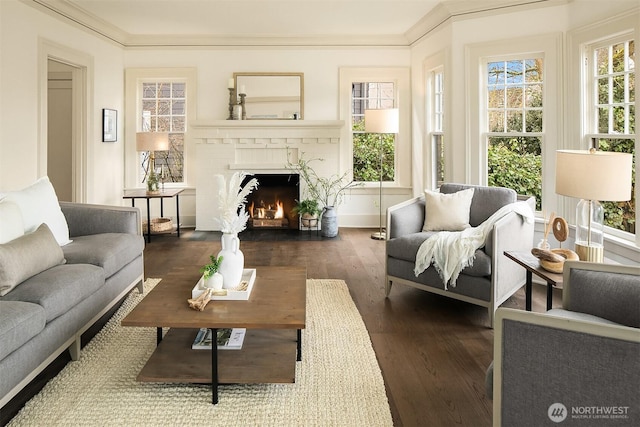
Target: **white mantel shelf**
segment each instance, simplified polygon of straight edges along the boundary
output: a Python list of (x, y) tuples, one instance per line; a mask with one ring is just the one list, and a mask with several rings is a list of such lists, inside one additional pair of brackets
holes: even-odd
[(340, 128), (344, 125), (344, 121), (340, 120), (286, 120), (281, 120), (196, 120), (191, 122), (190, 126), (195, 129), (212, 128), (227, 128), (231, 129), (242, 128), (292, 128), (296, 129), (305, 128)]
[(337, 143), (345, 122), (341, 120), (197, 120), (190, 123), (191, 137), (195, 139), (196, 143), (223, 143), (236, 142), (240, 143), (253, 142), (259, 143), (292, 142), (311, 142), (308, 140), (315, 140), (321, 142)]

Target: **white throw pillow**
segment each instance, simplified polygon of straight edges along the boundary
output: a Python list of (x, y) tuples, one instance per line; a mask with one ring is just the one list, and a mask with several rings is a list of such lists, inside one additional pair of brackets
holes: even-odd
[(2, 199), (0, 202), (0, 244), (6, 243), (24, 235), (24, 226), (21, 211), (17, 204), (8, 200)]
[(453, 193), (447, 194), (425, 190), (425, 221), (423, 227), (423, 231), (459, 231), (469, 227), (470, 208), (474, 192), (472, 188)]
[(30, 233), (36, 230), (42, 223), (46, 223), (60, 246), (70, 243), (68, 226), (65, 218), (62, 212), (54, 189), (48, 177), (45, 176), (39, 179), (33, 184), (23, 190), (10, 192), (6, 193), (3, 200), (11, 201), (18, 205), (22, 214), (22, 218), (24, 225), (24, 233)]

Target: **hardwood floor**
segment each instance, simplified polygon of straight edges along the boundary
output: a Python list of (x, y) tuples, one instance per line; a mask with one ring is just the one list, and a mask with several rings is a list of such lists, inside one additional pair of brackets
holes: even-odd
[[(338, 238), (318, 241), (242, 240), (241, 245), (247, 266), (265, 266), (294, 265), (307, 267), (307, 278), (344, 279), (348, 285), (353, 299), (366, 325), (383, 374), (395, 426), (490, 426), (492, 421), (492, 402), (485, 394), (485, 372), (493, 357), (493, 330), (488, 328), (488, 315), (483, 308), (404, 286), (397, 285), (392, 288), (389, 298), (384, 296), (384, 242), (370, 239), (371, 230), (342, 228)], [(162, 278), (173, 266), (188, 264), (204, 265), (208, 260), (208, 256), (221, 250), (218, 237), (185, 230), (179, 240), (174, 236), (155, 237), (145, 250), (145, 277)], [(533, 311), (544, 311), (546, 302), (544, 286), (534, 286)], [(504, 306), (524, 308), (524, 290), (520, 289)], [(556, 290), (554, 305), (560, 305), (560, 293)]]

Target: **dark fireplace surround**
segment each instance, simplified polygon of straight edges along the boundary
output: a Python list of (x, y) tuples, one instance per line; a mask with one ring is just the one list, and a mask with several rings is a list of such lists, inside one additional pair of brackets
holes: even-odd
[(283, 230), (298, 229), (299, 215), (291, 213), (300, 197), (299, 174), (254, 174), (245, 177), (243, 185), (254, 177), (258, 180), (258, 187), (247, 196), (246, 210), (249, 214), (250, 218), (247, 225), (249, 229), (279, 229)]

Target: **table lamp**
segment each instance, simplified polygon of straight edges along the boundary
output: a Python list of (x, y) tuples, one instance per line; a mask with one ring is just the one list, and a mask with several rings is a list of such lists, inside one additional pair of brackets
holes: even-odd
[(371, 239), (382, 240), (386, 239), (386, 234), (382, 228), (382, 192), (383, 170), (383, 143), (382, 134), (397, 134), (399, 130), (399, 110), (395, 108), (390, 109), (365, 110), (365, 132), (370, 133), (375, 133), (379, 134), (379, 183), (380, 187), (379, 192), (380, 205), (379, 222), (379, 231), (371, 235)]
[(603, 233), (604, 210), (599, 201), (630, 201), (632, 184), (631, 180), (632, 160), (632, 155), (627, 153), (605, 152), (593, 149), (589, 150), (556, 150), (556, 193), (581, 199), (576, 208), (576, 225), (575, 250), (581, 261), (603, 262), (604, 258)]
[(169, 140), (168, 133), (164, 132), (138, 132), (136, 135), (136, 150), (139, 151), (149, 152), (149, 172), (146, 178), (147, 180), (147, 192), (152, 193), (158, 191), (158, 179), (155, 172), (155, 151), (165, 151), (169, 149)]

